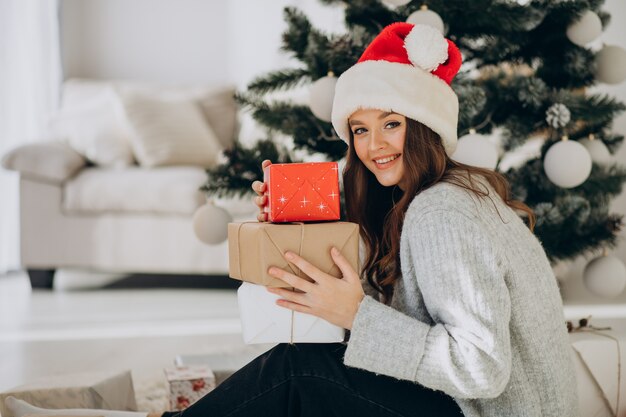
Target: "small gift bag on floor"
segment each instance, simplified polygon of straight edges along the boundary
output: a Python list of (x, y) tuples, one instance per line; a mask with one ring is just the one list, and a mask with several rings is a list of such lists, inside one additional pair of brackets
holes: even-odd
[(182, 366), (173, 368), (169, 368), (164, 370), (169, 387), (169, 397), (170, 411), (180, 411), (185, 409), (211, 391), (216, 387), (216, 382), (215, 375), (208, 366), (196, 365), (194, 366)]

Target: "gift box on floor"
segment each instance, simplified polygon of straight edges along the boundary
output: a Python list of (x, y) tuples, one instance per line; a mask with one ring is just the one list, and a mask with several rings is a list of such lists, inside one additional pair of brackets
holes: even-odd
[(581, 416), (607, 417), (626, 416), (626, 336), (618, 334), (613, 331), (602, 330), (604, 331), (584, 331), (571, 333), (570, 338), (577, 377), (580, 412)]
[(16, 387), (0, 394), (0, 414), (4, 417), (14, 417), (4, 405), (5, 397), (12, 396), (21, 399), (37, 407), (56, 409), (81, 408), (94, 409), (123, 410), (136, 411), (136, 400), (130, 371), (122, 372), (91, 373), (69, 374), (39, 378), (27, 384)]
[(341, 278), (341, 272), (332, 259), (330, 252), (332, 246), (336, 246), (357, 272), (358, 270), (358, 225), (354, 223), (342, 222), (299, 224), (277, 224), (257, 222), (228, 223), (229, 269), (229, 274), (231, 278), (271, 287), (291, 287), (287, 283), (271, 276), (267, 272), (270, 266), (276, 266), (301, 277), (307, 278), (295, 265), (287, 262), (283, 255), (288, 250), (298, 254), (309, 262), (328, 274)]
[(271, 164), (264, 169), (264, 181), (267, 187), (265, 194), (268, 196), (266, 210), (269, 222), (318, 221), (340, 219), (340, 204), (338, 166), (337, 162), (314, 162), (306, 163)]
[(280, 296), (268, 292), (265, 286), (245, 282), (238, 288), (238, 303), (242, 325), (243, 340), (246, 344), (267, 343), (330, 343), (343, 341), (345, 333), (344, 329), (315, 316), (290, 310), (275, 303)]
[(169, 386), (169, 402), (171, 411), (179, 411), (185, 409), (208, 393), (216, 387), (216, 381), (214, 373), (208, 366), (197, 365), (195, 366), (186, 366), (164, 369)]

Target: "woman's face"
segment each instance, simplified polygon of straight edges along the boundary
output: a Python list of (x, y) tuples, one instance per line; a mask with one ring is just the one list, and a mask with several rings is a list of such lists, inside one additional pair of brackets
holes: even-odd
[(398, 185), (403, 191), (404, 177), (403, 154), (406, 131), (406, 118), (400, 114), (373, 109), (361, 109), (352, 114), (349, 119), (349, 125), (353, 135), (355, 152), (364, 165), (374, 174), (381, 185), (386, 186)]

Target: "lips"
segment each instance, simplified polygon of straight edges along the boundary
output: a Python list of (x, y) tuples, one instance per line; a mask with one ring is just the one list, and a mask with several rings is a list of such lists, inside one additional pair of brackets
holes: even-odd
[(397, 153), (399, 154), (394, 154), (374, 159), (373, 160), (376, 164), (383, 165), (387, 163), (391, 162), (399, 157), (401, 154)]

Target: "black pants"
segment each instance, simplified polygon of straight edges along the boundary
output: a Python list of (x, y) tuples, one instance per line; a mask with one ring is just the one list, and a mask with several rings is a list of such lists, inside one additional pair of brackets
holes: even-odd
[(438, 417), (463, 415), (458, 406), (451, 397), (417, 384), (345, 366), (342, 359), (347, 345), (340, 343), (316, 344), (280, 344), (259, 356), (226, 380), (211, 392), (182, 412), (166, 412), (163, 417), (202, 417), (267, 416), (277, 417), (320, 416), (360, 417), (371, 416), (419, 416)]

